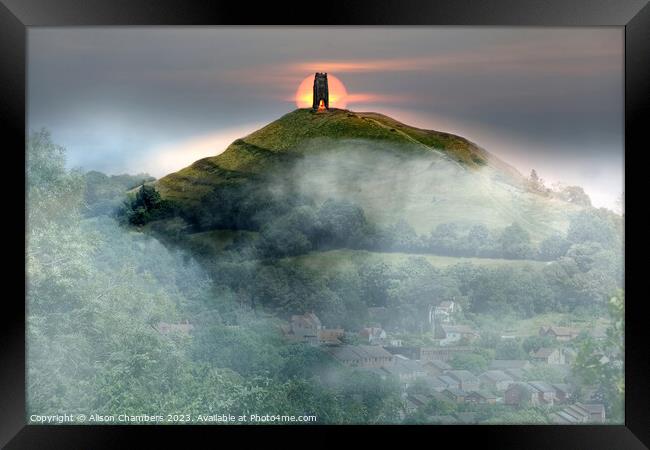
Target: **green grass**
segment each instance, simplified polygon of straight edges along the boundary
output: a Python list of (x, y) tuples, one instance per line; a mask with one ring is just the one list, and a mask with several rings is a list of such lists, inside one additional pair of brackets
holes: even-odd
[(530, 260), (517, 260), (455, 257), (424, 254), (416, 254), (385, 252), (373, 252), (362, 250), (354, 250), (345, 249), (320, 252), (311, 252), (307, 254), (279, 260), (284, 263), (295, 264), (322, 273), (342, 271), (348, 271), (358, 267), (365, 262), (373, 261), (377, 262), (381, 261), (391, 266), (397, 266), (412, 257), (422, 257), (435, 267), (441, 268), (463, 263), (469, 263), (477, 265), (490, 267), (522, 265), (543, 266), (545, 262)]
[(478, 167), (484, 165), (488, 154), (465, 139), (451, 134), (409, 127), (381, 114), (371, 113), (356, 113), (346, 110), (334, 109), (327, 113), (314, 113), (308, 109), (297, 109), (247, 136), (236, 140), (222, 153), (213, 157), (204, 158), (177, 172), (161, 178), (156, 184), (162, 195), (168, 199), (191, 202), (196, 201), (218, 184), (236, 181), (247, 175), (268, 171), (271, 166), (282, 163), (305, 152), (307, 143), (314, 139), (354, 139), (375, 140), (391, 144), (402, 144), (405, 149), (418, 150), (424, 154), (435, 153), (435, 149), (443, 151), (453, 159), (462, 162), (469, 167)]
[[(496, 331), (503, 332), (519, 337), (524, 337), (538, 334), (540, 327), (554, 325), (571, 327), (580, 330), (591, 331), (596, 327), (605, 329), (610, 322), (605, 318), (583, 318), (577, 317), (575, 313), (544, 313), (525, 319), (500, 316)], [(494, 322), (490, 319), (486, 319), (490, 326), (494, 327)]]

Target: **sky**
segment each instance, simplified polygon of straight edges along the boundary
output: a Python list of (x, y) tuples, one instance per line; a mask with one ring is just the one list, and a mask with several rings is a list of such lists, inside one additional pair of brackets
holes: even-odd
[(112, 174), (148, 172), (157, 178), (186, 166), (200, 158), (220, 153), (233, 141), (296, 109), (296, 90), (303, 80), (318, 71), (331, 73), (347, 87), (347, 109), (381, 112), (410, 125), (462, 135), (527, 174), (534, 168), (549, 185), (557, 182), (584, 187), (595, 205), (618, 210), (624, 177), (623, 28), (427, 27), (79, 27), (71, 28), (28, 28), (28, 130), (49, 129), (55, 142), (67, 148), (68, 166)]

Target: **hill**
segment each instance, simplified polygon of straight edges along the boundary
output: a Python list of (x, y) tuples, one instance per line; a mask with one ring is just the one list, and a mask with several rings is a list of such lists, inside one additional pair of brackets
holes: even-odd
[(413, 152), (445, 157), (468, 168), (477, 168), (489, 165), (501, 170), (515, 181), (521, 181), (522, 177), (516, 170), (464, 138), (444, 132), (420, 129), (406, 125), (384, 115), (372, 112), (362, 113), (347, 110), (333, 109), (326, 113), (314, 113), (308, 109), (297, 109), (247, 136), (233, 142), (224, 152), (216, 156), (200, 159), (188, 167), (162, 178), (157, 184), (164, 198), (194, 201), (212, 187), (222, 183), (237, 182), (247, 175), (258, 174), (284, 163), (290, 159), (304, 155), (310, 141), (318, 139), (353, 140), (363, 139), (402, 146)]
[(564, 232), (568, 224), (568, 213), (581, 209), (572, 204), (540, 195), (527, 189), (524, 178), (517, 170), (465, 138), (444, 132), (415, 128), (378, 113), (334, 109), (326, 113), (314, 113), (308, 109), (297, 109), (247, 136), (236, 140), (221, 154), (199, 160), (184, 169), (161, 178), (155, 183), (163, 198), (172, 201), (182, 210), (199, 210), (206, 205), (206, 198), (227, 187), (248, 186), (263, 179), (270, 191), (286, 190), (286, 184), (291, 180), (293, 190), (321, 202), (329, 198), (343, 198), (359, 204), (370, 219), (384, 225), (406, 220), (420, 233), (427, 233), (439, 224), (452, 222), (468, 227), (480, 223), (490, 228), (501, 228), (515, 222), (523, 226), (536, 242), (556, 232)]

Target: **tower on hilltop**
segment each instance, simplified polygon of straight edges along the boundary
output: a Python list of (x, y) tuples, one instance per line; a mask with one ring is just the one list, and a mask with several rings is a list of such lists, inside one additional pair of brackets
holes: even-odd
[(329, 110), (329, 105), (328, 84), (327, 73), (316, 73), (314, 78), (313, 95), (313, 101), (312, 110), (316, 111)]

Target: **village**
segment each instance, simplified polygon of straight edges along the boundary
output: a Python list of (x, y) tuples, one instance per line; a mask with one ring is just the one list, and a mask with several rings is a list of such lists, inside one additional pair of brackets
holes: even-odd
[[(424, 346), (404, 345), (401, 339), (393, 337), (376, 323), (353, 332), (339, 328), (326, 328), (313, 312), (293, 316), (280, 330), (288, 342), (301, 343), (318, 347), (344, 366), (374, 374), (383, 379), (391, 378), (399, 383), (403, 405), (400, 417), (404, 419), (417, 413), (433, 400), (460, 405), (504, 405), (513, 409), (538, 407), (547, 412), (549, 423), (565, 424), (602, 423), (606, 421), (606, 409), (595, 392), (582, 393), (583, 402), (577, 399), (575, 393), (577, 389), (572, 383), (571, 366), (576, 356), (576, 351), (572, 343), (580, 331), (567, 327), (551, 325), (541, 327), (536, 334), (555, 344), (531, 351), (527, 359), (493, 359), (485, 370), (472, 372), (464, 369), (454, 369), (450, 363), (456, 355), (474, 353), (480, 334), (471, 325), (456, 323), (460, 307), (454, 301), (444, 301), (430, 308), (429, 321), (436, 345)], [(460, 412), (448, 415), (432, 415), (427, 417), (427, 422), (445, 424), (478, 423), (474, 414), (466, 408), (459, 408)], [(562, 375), (562, 380), (537, 379), (531, 374), (544, 373), (545, 367)], [(502, 335), (501, 340), (514, 339), (513, 335)]]

